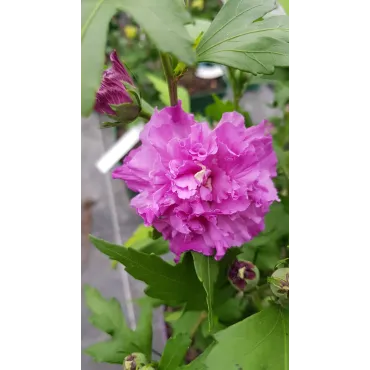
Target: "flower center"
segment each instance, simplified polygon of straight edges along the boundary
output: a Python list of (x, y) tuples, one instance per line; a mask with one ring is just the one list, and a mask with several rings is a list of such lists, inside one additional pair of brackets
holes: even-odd
[(194, 177), (198, 182), (199, 184), (204, 186), (208, 188), (210, 190), (212, 190), (212, 180), (210, 176), (211, 174), (211, 170), (207, 169), (207, 167), (200, 163), (197, 163), (202, 169), (196, 173), (195, 172)]

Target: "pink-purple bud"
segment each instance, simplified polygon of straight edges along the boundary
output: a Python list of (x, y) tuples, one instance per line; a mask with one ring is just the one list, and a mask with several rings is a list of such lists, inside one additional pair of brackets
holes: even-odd
[(228, 273), (228, 278), (234, 287), (241, 291), (247, 291), (252, 288), (253, 288), (258, 284), (259, 278), (259, 271), (257, 267), (252, 263), (248, 261), (235, 260), (231, 266)]
[[(125, 84), (130, 84), (134, 90), (135, 88), (134, 83), (131, 77), (119, 59), (115, 50), (110, 54), (110, 59), (112, 63), (112, 66), (104, 72), (101, 84), (96, 96), (95, 110), (100, 113), (113, 116), (117, 116), (117, 109), (112, 109), (111, 105), (115, 106), (124, 104), (138, 106), (127, 90)], [(137, 112), (141, 111), (137, 106)]]

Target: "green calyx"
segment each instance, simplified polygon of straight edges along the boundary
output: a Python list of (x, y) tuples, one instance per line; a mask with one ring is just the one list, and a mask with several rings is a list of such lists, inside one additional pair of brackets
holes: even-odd
[(273, 294), (278, 298), (283, 300), (287, 300), (289, 297), (289, 268), (281, 268), (277, 270), (276, 270), (268, 280), (270, 283), (270, 287)]
[(110, 105), (111, 108), (115, 111), (116, 115), (111, 117), (114, 118), (120, 124), (126, 124), (130, 123), (136, 119), (139, 115), (141, 110), (141, 107), (133, 103), (122, 103), (124, 104), (116, 105)]
[(102, 128), (116, 127), (133, 122), (135, 120), (141, 115), (142, 111), (142, 106), (140, 93), (138, 89), (134, 86), (125, 82), (122, 82), (126, 90), (129, 94), (132, 101), (127, 103), (117, 104), (111, 104), (109, 105), (115, 113), (114, 115), (107, 115), (115, 121), (112, 122), (103, 122), (101, 125)]

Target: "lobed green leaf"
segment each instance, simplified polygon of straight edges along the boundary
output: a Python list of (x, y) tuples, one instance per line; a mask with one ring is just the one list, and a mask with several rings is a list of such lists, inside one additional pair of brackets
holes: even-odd
[(202, 38), (196, 50), (198, 62), (210, 62), (222, 64), (255, 74), (272, 74), (276, 66), (289, 66), (288, 54), (289, 48), (288, 20), (288, 16), (276, 16), (263, 20), (255, 22), (276, 7), (276, 0), (229, 0), (220, 11)]
[(109, 257), (121, 263), (126, 267), (126, 271), (136, 279), (143, 281), (148, 285), (145, 292), (149, 297), (160, 299), (172, 306), (180, 305), (186, 303), (187, 309), (202, 310), (206, 303), (204, 290), (196, 275), (192, 259), (190, 254), (186, 254), (180, 263), (172, 265), (155, 255), (143, 253), (132, 248), (127, 248), (112, 244), (100, 239), (90, 236), (90, 239), (94, 246)]
[(158, 370), (176, 370), (183, 362), (186, 354), (188, 350), (191, 343), (191, 339), (188, 335), (184, 334), (179, 334), (170, 338), (167, 342), (165, 347), (161, 358), (159, 363)]
[(288, 357), (289, 359), (288, 346), (289, 341), (288, 334), (288, 312), (280, 307), (274, 305), (254, 315), (253, 315), (238, 323), (233, 325), (226, 329), (215, 334), (215, 338), (217, 343), (206, 358), (206, 364), (209, 368), (214, 370), (223, 369), (234, 369), (238, 368), (245, 369), (287, 370), (288, 370)]
[(84, 352), (94, 358), (95, 362), (101, 362), (122, 364), (125, 357), (134, 352), (139, 352), (144, 353), (150, 360), (152, 348), (152, 306), (148, 304), (142, 305), (140, 318), (138, 322), (136, 332), (129, 329), (123, 316), (121, 307), (118, 301), (114, 298), (109, 300), (104, 298), (97, 289), (87, 286), (85, 288), (85, 298), (86, 304), (91, 312), (90, 321), (92, 325), (111, 336), (110, 340), (103, 342), (97, 343), (87, 348)]

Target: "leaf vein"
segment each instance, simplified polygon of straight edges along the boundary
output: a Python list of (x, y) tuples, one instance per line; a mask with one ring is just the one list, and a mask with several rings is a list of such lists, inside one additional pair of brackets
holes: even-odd
[(99, 0), (95, 6), (93, 10), (87, 19), (81, 30), (81, 40), (82, 40), (86, 32), (89, 25), (99, 9), (102, 5), (105, 0)]
[[(143, 265), (137, 261), (134, 260), (127, 256), (123, 255), (118, 252), (114, 251), (111, 250), (110, 252), (112, 255), (112, 257), (114, 253), (115, 255), (124, 259), (126, 259), (134, 265), (136, 265), (146, 271), (152, 274), (154, 273), (153, 270), (150, 269)], [(186, 284), (183, 280), (179, 280), (170, 278), (168, 276), (164, 275), (161, 274), (156, 271), (155, 273), (157, 276), (161, 276), (161, 277), (173, 282), (182, 284), (182, 285)], [(171, 267), (173, 266), (168, 266)]]
[(260, 345), (273, 333), (278, 324), (280, 316), (280, 312), (276, 319), (276, 321), (274, 325), (270, 331), (270, 332), (265, 335), (255, 346), (250, 349), (250, 351), (246, 352), (244, 352), (244, 355), (247, 356), (249, 355)]
[(199, 53), (199, 57), (200, 56), (209, 50), (221, 44), (229, 41), (242, 36), (249, 34), (268, 31), (274, 30), (278, 30), (278, 29), (285, 32), (289, 32), (289, 29), (287, 28), (266, 28), (264, 29), (263, 29), (248, 31), (238, 35), (230, 37), (226, 39), (222, 40)]
[(214, 33), (205, 41), (202, 43), (202, 47), (203, 46), (209, 41), (219, 32), (235, 19), (240, 16), (244, 14), (246, 12), (254, 9), (255, 8), (263, 6), (263, 4), (262, 3), (247, 9), (243, 11), (237, 15), (232, 18), (221, 27)]

